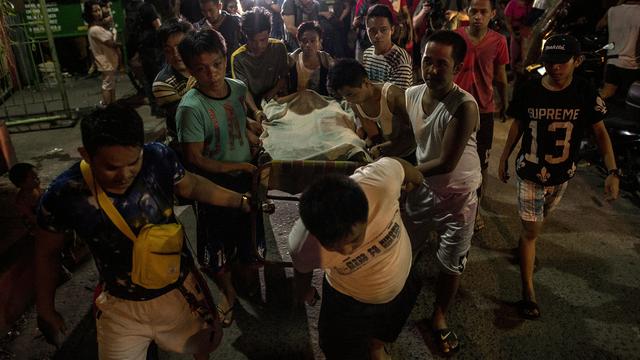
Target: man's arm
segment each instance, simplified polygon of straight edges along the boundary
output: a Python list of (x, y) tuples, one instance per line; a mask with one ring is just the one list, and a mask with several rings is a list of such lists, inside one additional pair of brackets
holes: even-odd
[(250, 206), (249, 201), (243, 199), (243, 195), (220, 186), (196, 174), (186, 172), (184, 177), (178, 183), (174, 185), (174, 189), (175, 193), (182, 197), (222, 207), (239, 208), (246, 212), (250, 212)]
[(393, 157), (394, 160), (398, 161), (402, 165), (404, 172), (403, 190), (409, 192), (418, 187), (422, 184), (424, 178), (421, 172), (412, 164), (400, 158)]
[(225, 162), (211, 159), (202, 155), (204, 147), (204, 142), (194, 142), (192, 143), (182, 143), (183, 155), (186, 163), (198, 169), (211, 173), (227, 173), (235, 171), (243, 171), (251, 174), (256, 168), (255, 166), (249, 163), (241, 163)]
[(427, 22), (426, 18), (431, 11), (431, 6), (430, 6), (428, 1), (427, 0), (423, 0), (422, 4), (419, 4), (420, 8), (419, 12), (413, 16), (413, 27), (415, 28), (419, 28), (426, 20)]
[(473, 132), (477, 129), (479, 121), (479, 114), (477, 106), (474, 102), (469, 101), (462, 104), (455, 113), (453, 118), (448, 125), (445, 131), (443, 140), (441, 153), (439, 157), (419, 165), (418, 168), (424, 176), (430, 176), (449, 173), (455, 169), (463, 153), (469, 139)]
[(305, 303), (311, 306), (314, 306), (319, 298), (317, 291), (312, 285), (313, 271), (306, 273), (302, 273), (294, 268), (294, 284), (295, 300), (299, 303)]
[[(610, 170), (617, 169), (615, 157), (610, 139), (603, 121), (600, 121), (592, 125), (595, 137), (597, 143), (607, 169)], [(610, 173), (605, 180), (605, 195), (608, 200), (614, 200), (618, 198), (619, 192), (619, 177)]]
[(255, 102), (252, 95), (247, 88), (247, 91), (245, 97), (245, 104), (248, 109), (253, 115), (253, 119), (260, 123), (264, 121), (268, 121), (268, 119), (264, 113), (258, 107), (255, 103)]
[(285, 24), (285, 27), (288, 33), (290, 33), (293, 38), (297, 38), (297, 28), (295, 25), (295, 16), (293, 15), (283, 15), (283, 20)]
[(38, 227), (36, 231), (35, 263), (36, 277), (36, 305), (38, 316), (38, 324), (46, 340), (50, 343), (60, 347), (62, 338), (60, 337), (65, 330), (65, 324), (63, 318), (55, 309), (55, 294), (58, 281), (58, 277), (60, 266), (60, 255), (63, 248), (65, 239), (64, 234), (51, 232)]
[(274, 98), (280, 93), (281, 93), (283, 89), (286, 89), (287, 81), (287, 79), (280, 77), (273, 88), (264, 94), (263, 99), (267, 101), (269, 101)]
[(514, 118), (510, 128), (500, 160), (499, 169), (499, 176), (500, 180), (506, 183), (509, 178), (508, 169), (508, 164), (509, 158), (515, 147), (521, 138), (524, 131), (523, 122), (518, 120), (517, 118)]
[(350, 15), (351, 11), (351, 2), (347, 1), (344, 1), (344, 8), (342, 12), (339, 16), (339, 21), (342, 22), (346, 17)]
[(506, 120), (506, 105), (508, 100), (507, 97), (508, 96), (507, 91), (508, 83), (505, 64), (497, 64), (494, 68), (494, 85), (495, 85), (501, 100), (501, 107), (499, 111), (499, 115), (502, 120)]
[(401, 8), (401, 12), (403, 12), (405, 17), (407, 21), (408, 29), (408, 40), (407, 38), (408, 43), (413, 43), (414, 35), (414, 24), (412, 20), (412, 16), (407, 5), (406, 7), (406, 5)]

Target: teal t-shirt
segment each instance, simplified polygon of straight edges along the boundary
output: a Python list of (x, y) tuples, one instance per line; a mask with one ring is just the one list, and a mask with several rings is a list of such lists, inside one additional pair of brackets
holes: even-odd
[(178, 138), (181, 143), (191, 143), (204, 142), (204, 156), (214, 160), (229, 162), (247, 162), (251, 160), (250, 147), (246, 132), (246, 126), (247, 122), (245, 104), (245, 96), (247, 92), (247, 87), (243, 82), (235, 79), (226, 78), (225, 80), (230, 89), (228, 96), (224, 98), (213, 98), (206, 95), (195, 88), (188, 91), (183, 97), (178, 107), (176, 115), (176, 122)]

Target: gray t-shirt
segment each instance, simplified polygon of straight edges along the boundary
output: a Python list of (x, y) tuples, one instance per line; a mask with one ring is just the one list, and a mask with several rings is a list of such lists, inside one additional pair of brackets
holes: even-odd
[(255, 102), (259, 106), (264, 94), (276, 86), (279, 79), (288, 79), (288, 55), (286, 47), (282, 41), (275, 39), (269, 39), (269, 45), (263, 54), (257, 57), (250, 55), (246, 45), (242, 46), (232, 54), (231, 59), (232, 77), (240, 80), (244, 82), (253, 96)]

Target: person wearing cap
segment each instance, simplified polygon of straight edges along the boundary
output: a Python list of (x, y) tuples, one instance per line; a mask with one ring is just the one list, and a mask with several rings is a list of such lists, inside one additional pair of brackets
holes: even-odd
[(517, 143), (522, 138), (521, 147), (515, 162), (518, 197), (518, 209), (522, 225), (519, 243), (519, 257), (522, 288), (522, 300), (517, 303), (519, 315), (527, 319), (538, 319), (541, 314), (534, 290), (533, 275), (536, 252), (535, 244), (548, 214), (560, 201), (570, 179), (575, 175), (581, 138), (585, 130), (592, 129), (609, 174), (604, 183), (605, 196), (609, 201), (618, 198), (620, 172), (617, 168), (611, 143), (603, 121), (606, 111), (605, 104), (593, 86), (585, 79), (574, 77), (574, 70), (582, 63), (578, 40), (569, 35), (557, 35), (547, 39), (540, 59), (547, 72), (541, 79), (532, 79), (516, 90), (507, 114), (514, 117), (499, 164), (499, 178), (505, 183), (509, 180), (508, 165), (509, 158)]

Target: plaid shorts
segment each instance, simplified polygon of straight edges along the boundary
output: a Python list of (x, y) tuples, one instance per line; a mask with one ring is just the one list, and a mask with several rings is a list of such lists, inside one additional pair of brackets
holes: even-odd
[(542, 222), (547, 215), (554, 209), (561, 199), (567, 187), (568, 181), (562, 184), (551, 186), (546, 186), (535, 183), (531, 181), (522, 179), (518, 176), (516, 180), (518, 192), (518, 209), (521, 220), (532, 222)]

